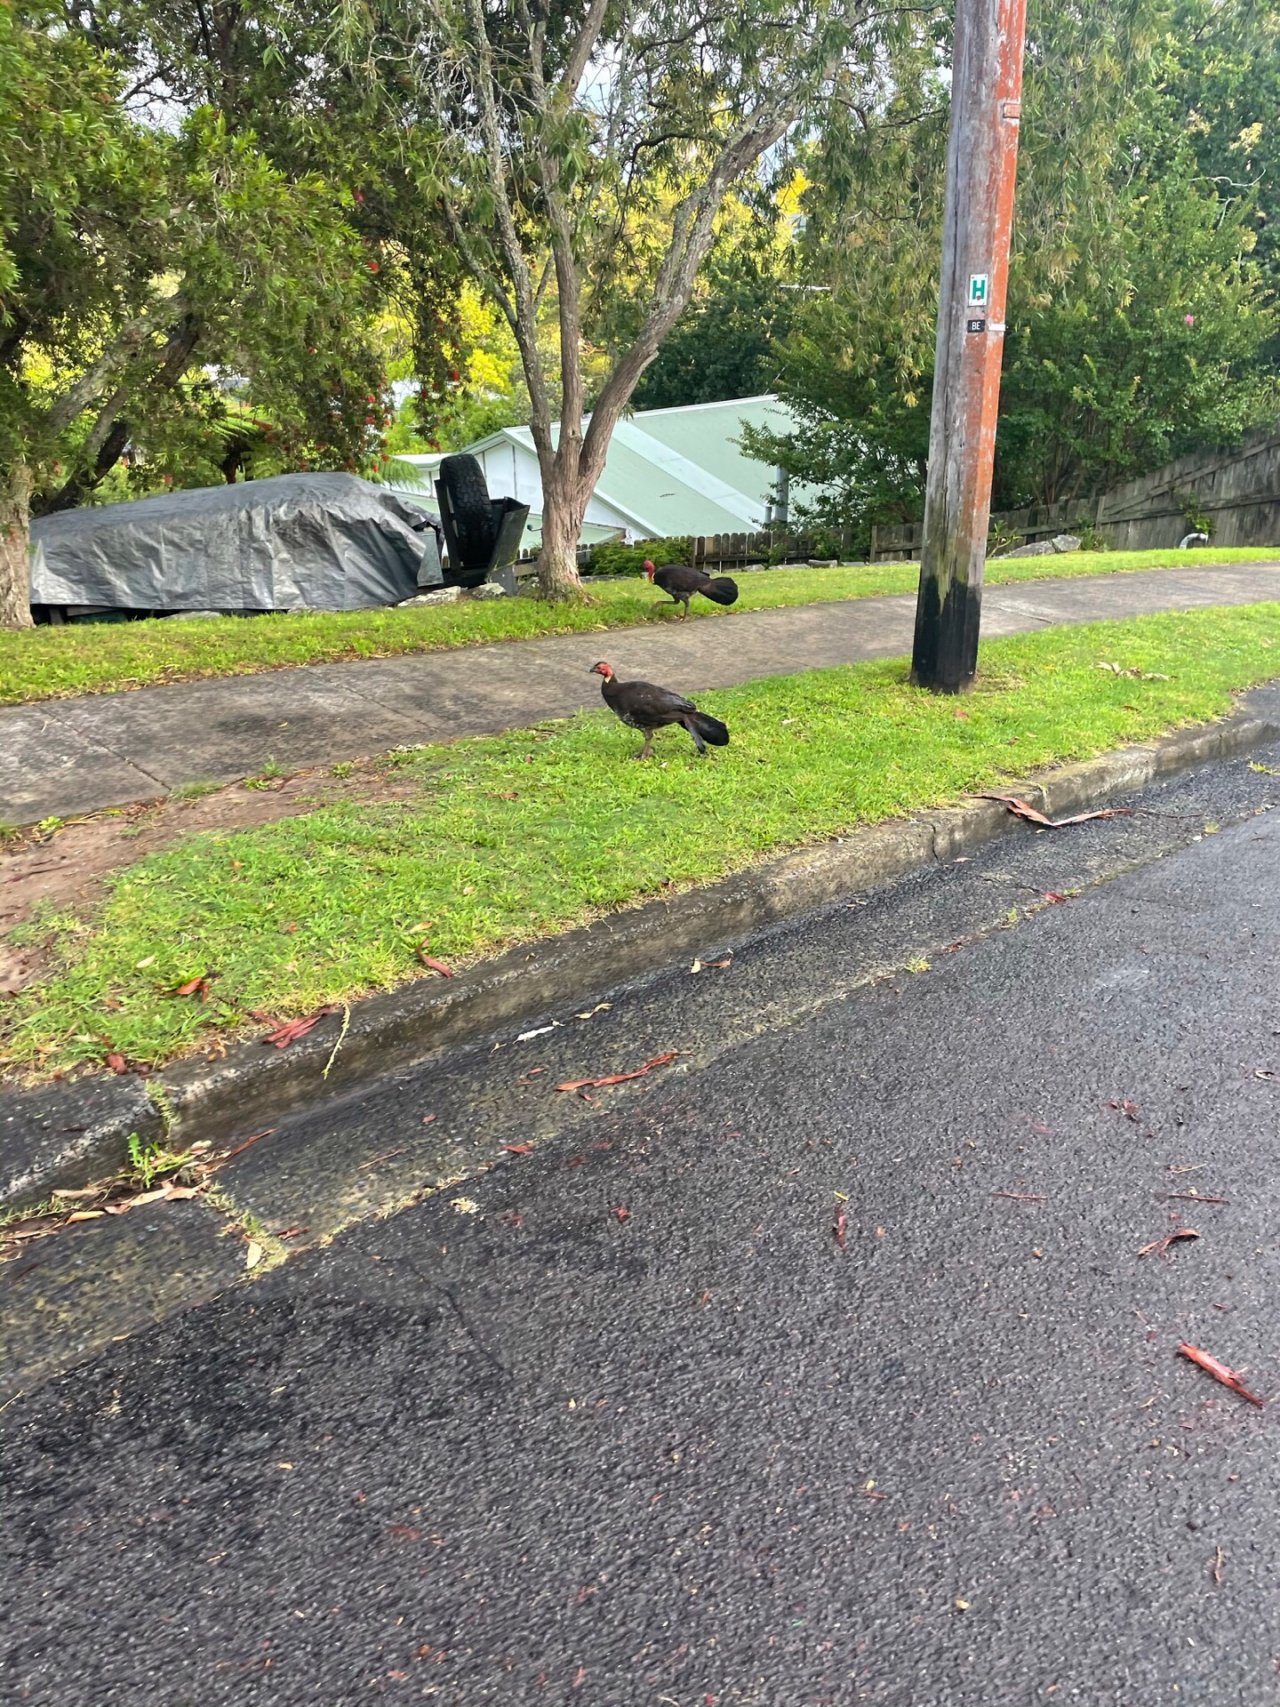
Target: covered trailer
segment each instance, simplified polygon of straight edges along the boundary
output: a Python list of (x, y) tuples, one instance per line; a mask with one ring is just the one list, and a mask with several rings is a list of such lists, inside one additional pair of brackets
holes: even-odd
[(31, 602), (37, 621), (72, 620), (89, 615), (152, 616), (207, 610), (228, 614), (308, 610), (347, 610), (390, 606), (443, 582), (439, 520), (405, 494), (341, 473), (308, 473), (174, 492), (130, 502), (71, 510), (35, 520), (32, 525)]

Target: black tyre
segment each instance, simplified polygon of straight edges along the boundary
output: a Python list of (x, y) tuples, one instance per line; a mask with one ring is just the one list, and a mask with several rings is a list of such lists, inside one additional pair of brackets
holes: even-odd
[(491, 503), (483, 470), (477, 459), (468, 453), (446, 456), (440, 464), (437, 477), (448, 498), (460, 559), (454, 570), (474, 569), (487, 565), (495, 544), (495, 533)]

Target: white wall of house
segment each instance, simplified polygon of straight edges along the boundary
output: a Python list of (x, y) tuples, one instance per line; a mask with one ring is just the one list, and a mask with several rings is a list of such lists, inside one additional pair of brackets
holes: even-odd
[[(513, 439), (504, 438), (474, 448), (473, 453), (482, 465), (490, 495), (495, 498), (510, 497), (530, 506), (535, 515), (540, 515), (543, 503), (540, 471), (535, 451)], [(618, 529), (634, 528), (634, 522), (596, 493), (588, 504), (585, 521), (589, 524)]]

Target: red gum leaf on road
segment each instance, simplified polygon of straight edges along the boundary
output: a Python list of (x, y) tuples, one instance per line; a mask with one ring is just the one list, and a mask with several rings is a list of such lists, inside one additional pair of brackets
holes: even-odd
[(1201, 1236), (1198, 1231), (1190, 1228), (1179, 1227), (1168, 1234), (1151, 1242), (1139, 1249), (1138, 1253), (1139, 1259), (1153, 1253), (1166, 1258), (1170, 1247), (1176, 1241), (1188, 1239), (1197, 1239)]
[(534, 1146), (529, 1143), (518, 1143), (516, 1144), (505, 1144), (501, 1147), (510, 1154), (521, 1156), (528, 1155), (534, 1153)]
[(128, 1072), (128, 1067), (125, 1057), (117, 1052), (109, 1052), (106, 1057), (106, 1064), (115, 1075), (122, 1075)]
[(1059, 892), (1053, 891), (1046, 891), (1044, 894), (1044, 900), (1052, 904), (1062, 904), (1069, 900), (1067, 896)]
[(1140, 1108), (1132, 1099), (1126, 1098), (1111, 1099), (1107, 1102), (1106, 1106), (1125, 1115), (1131, 1122), (1138, 1123), (1140, 1116)]
[(634, 1071), (578, 1080), (559, 1084), (554, 1088), (559, 1092), (579, 1092), (585, 1089), (610, 1086), (641, 1078), (657, 1068), (668, 1064), (678, 1056), (678, 1051), (673, 1050), (651, 1058)]
[(274, 1133), (276, 1129), (270, 1127), (250, 1136), (235, 1148), (218, 1157), (215, 1165), (220, 1166), (237, 1156), (262, 1139)]
[(838, 1248), (845, 1250), (848, 1219), (846, 1211), (843, 1206), (838, 1206), (835, 1213), (833, 1235)]
[(335, 1005), (325, 1005), (306, 1017), (286, 1021), (279, 1024), (262, 1038), (263, 1042), (281, 1049), (288, 1047), (292, 1042), (307, 1034), (319, 1023), (320, 1019), (338, 1011)]
[(1179, 1342), (1177, 1349), (1178, 1354), (1191, 1361), (1233, 1392), (1258, 1408), (1263, 1408), (1264, 1401), (1248, 1389), (1237, 1373), (1206, 1352), (1186, 1342)]
[(1011, 813), (1029, 822), (1044, 828), (1057, 829), (1096, 819), (1108, 819), (1121, 815), (1130, 815), (1131, 809), (1123, 808), (1105, 808), (1077, 814), (1058, 820), (1052, 820), (1020, 798), (991, 793), (978, 796), (1004, 804)]
[(625, 1206), (619, 1205), (611, 1209), (611, 1214), (621, 1223), (627, 1221), (631, 1216), (631, 1212)]

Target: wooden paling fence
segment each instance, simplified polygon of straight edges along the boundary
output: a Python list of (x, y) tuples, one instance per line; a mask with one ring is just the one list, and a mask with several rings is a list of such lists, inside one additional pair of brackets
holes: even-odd
[[(818, 555), (816, 542), (807, 534), (768, 530), (693, 537), (691, 551), (692, 563), (709, 572), (755, 565), (806, 562)], [(590, 561), (592, 546), (580, 545), (577, 552), (579, 565), (585, 567)], [(536, 560), (537, 551), (521, 552), (519, 567), (531, 566)], [(844, 559), (848, 554), (848, 539), (841, 538), (839, 550), (834, 555)]]

